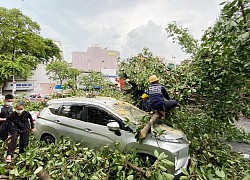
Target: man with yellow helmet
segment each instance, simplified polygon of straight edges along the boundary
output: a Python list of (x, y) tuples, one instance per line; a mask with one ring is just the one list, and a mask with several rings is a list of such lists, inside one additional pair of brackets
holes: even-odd
[(145, 93), (141, 96), (142, 100), (142, 103), (141, 108), (143, 111), (150, 112), (151, 110), (151, 108), (149, 102), (149, 96)]
[[(148, 93), (150, 105), (153, 110), (157, 110), (161, 111), (168, 112), (172, 109), (178, 105), (177, 101), (173, 100), (170, 99), (169, 95), (166, 90), (166, 88), (162, 85), (158, 83), (159, 80), (156, 75), (153, 75), (149, 77), (149, 81), (151, 84), (148, 89)], [(169, 101), (165, 101), (166, 98)]]

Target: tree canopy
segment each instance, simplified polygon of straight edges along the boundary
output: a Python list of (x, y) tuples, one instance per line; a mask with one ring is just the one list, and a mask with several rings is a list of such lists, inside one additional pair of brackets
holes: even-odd
[(56, 60), (51, 61), (46, 67), (47, 75), (50, 79), (57, 81), (58, 80), (60, 84), (61, 85), (62, 85), (64, 80), (66, 80), (69, 76), (68, 71), (69, 73), (68, 69), (69, 69), (68, 65), (66, 61)]
[(44, 38), (39, 35), (40, 31), (40, 27), (37, 22), (34, 21), (17, 9), (7, 9), (0, 6), (0, 82), (3, 82), (9, 79), (14, 75), (17, 75), (23, 78), (27, 78), (32, 74), (32, 70), (36, 68), (37, 64), (41, 62), (46, 62), (50, 59), (52, 59), (55, 57), (60, 58), (59, 49), (53, 42), (52, 40)]
[[(196, 93), (196, 97), (201, 100), (204, 108), (212, 117), (227, 121), (237, 119), (240, 112), (246, 113), (249, 112), (249, 88), (250, 56), (249, 52), (250, 46), (249, 30), (250, 26), (249, 17), (249, 1), (237, 0), (233, 0), (235, 1), (222, 3), (223, 7), (220, 17), (215, 24), (207, 29), (202, 37), (200, 46), (196, 45), (197, 40), (194, 39), (187, 29), (178, 26), (174, 23), (169, 24), (166, 30), (173, 39), (183, 46), (183, 50), (192, 55), (189, 71), (196, 77), (188, 80), (191, 84), (192, 83)], [(195, 80), (192, 82), (189, 80)]]

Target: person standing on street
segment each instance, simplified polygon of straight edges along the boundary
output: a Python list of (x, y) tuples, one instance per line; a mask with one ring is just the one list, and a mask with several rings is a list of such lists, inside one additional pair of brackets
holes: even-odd
[(13, 108), (12, 104), (13, 100), (13, 96), (10, 94), (9, 94), (5, 96), (4, 104), (0, 106), (0, 125), (4, 124), (3, 123), (9, 115), (13, 112)]
[(31, 115), (28, 111), (24, 111), (25, 105), (23, 102), (19, 102), (16, 106), (16, 109), (6, 120), (9, 124), (10, 127), (11, 141), (8, 145), (8, 150), (6, 160), (6, 162), (11, 162), (11, 158), (14, 154), (16, 148), (18, 136), (20, 136), (19, 141), (19, 153), (24, 153), (24, 149), (27, 147), (29, 140), (29, 131), (31, 127), (31, 132), (34, 133), (35, 131), (34, 127), (34, 123), (33, 119)]
[(13, 100), (13, 95), (9, 94), (5, 96), (4, 104), (0, 106), (0, 139), (4, 141), (8, 138), (8, 124), (9, 123), (5, 122), (7, 117), (8, 118), (11, 114), (13, 112), (13, 108), (12, 104)]
[[(178, 105), (178, 102), (174, 100), (171, 100), (168, 93), (167, 94), (166, 88), (162, 85), (158, 83), (159, 81), (159, 79), (154, 75), (153, 75), (149, 77), (149, 81), (151, 84), (148, 89), (149, 100), (151, 108), (154, 110), (162, 111), (165, 112), (164, 115), (165, 117), (165, 113), (169, 113), (169, 111)], [(166, 98), (169, 101), (165, 101)]]

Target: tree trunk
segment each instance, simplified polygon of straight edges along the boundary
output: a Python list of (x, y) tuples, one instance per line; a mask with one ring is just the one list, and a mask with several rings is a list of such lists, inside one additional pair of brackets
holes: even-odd
[(45, 171), (43, 167), (41, 167), (41, 166), (37, 168), (34, 173), (36, 176), (40, 177), (41, 180), (51, 180), (51, 176)]
[(164, 112), (160, 111), (156, 111), (152, 117), (151, 118), (149, 122), (147, 122), (147, 123), (141, 131), (140, 130), (139, 137), (143, 139), (144, 139), (148, 133), (149, 130), (154, 123), (163, 116), (164, 116)]
[(9, 179), (9, 176), (4, 175), (0, 175), (0, 179)]

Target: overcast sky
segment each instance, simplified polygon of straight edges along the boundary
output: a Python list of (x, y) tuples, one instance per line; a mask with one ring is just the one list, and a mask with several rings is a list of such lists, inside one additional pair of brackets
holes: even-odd
[(122, 58), (126, 58), (139, 53), (144, 47), (148, 47), (156, 56), (164, 56), (167, 58), (175, 57), (177, 62), (179, 62), (188, 56), (181, 52), (179, 45), (173, 44), (171, 39), (167, 39), (167, 34), (165, 30), (168, 23), (175, 21), (180, 25), (189, 28), (195, 38), (200, 38), (206, 28), (212, 25), (219, 16), (221, 6), (219, 4), (222, 0), (0, 0), (0, 6), (8, 8), (18, 8), (24, 13), (40, 24), (41, 28), (41, 35), (50, 38), (61, 41), (65, 59), (71, 62), (71, 53), (74, 51), (86, 51), (88, 47), (98, 43), (102, 48), (106, 48), (120, 51)]

